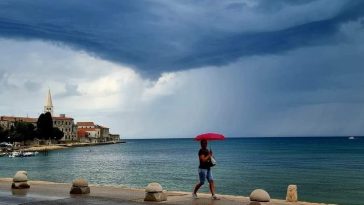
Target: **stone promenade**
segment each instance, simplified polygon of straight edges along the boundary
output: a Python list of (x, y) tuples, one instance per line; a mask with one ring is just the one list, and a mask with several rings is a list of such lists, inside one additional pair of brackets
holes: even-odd
[[(241, 205), (258, 204), (254, 202), (250, 202), (249, 197), (220, 195), (221, 200), (212, 200), (209, 194), (199, 194), (199, 199), (191, 199), (191, 193), (185, 192), (167, 192), (168, 200), (163, 202), (144, 202), (144, 198), (145, 194), (144, 190), (138, 189), (133, 189), (109, 186), (100, 186), (90, 185), (91, 193), (86, 195), (69, 195), (71, 184), (57, 183), (38, 181), (29, 181), (30, 189), (24, 190), (19, 190), (11, 189), (11, 178), (4, 179), (0, 179), (0, 205), (16, 205), (20, 204), (29, 205), (64, 205), (68, 204), (87, 205), (85, 204), (94, 205), (108, 204), (111, 205), (127, 205), (150, 204), (191, 205)], [(324, 204), (302, 202), (290, 203), (284, 201), (272, 199), (271, 202), (259, 203), (263, 205), (322, 205)]]

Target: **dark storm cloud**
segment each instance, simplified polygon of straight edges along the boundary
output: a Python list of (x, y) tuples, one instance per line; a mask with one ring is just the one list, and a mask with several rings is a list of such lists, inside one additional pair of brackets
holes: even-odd
[[(300, 47), (325, 44), (335, 44), (337, 39), (333, 37), (341, 23), (351, 20), (355, 20), (364, 15), (364, 2), (358, 1), (346, 1), (337, 6), (341, 8), (329, 18), (303, 22), (299, 24), (290, 24), (289, 27), (244, 30), (244, 25), (232, 21), (245, 18), (246, 12), (275, 14), (281, 12), (286, 8), (310, 5), (318, 2), (322, 2), (320, 10), (325, 11), (324, 1), (257, 1), (255, 6), (249, 7), (248, 2), (228, 1), (222, 3), (215, 1), (118, 1), (109, 0), (79, 1), (72, 0), (56, 1), (37, 0), (31, 1), (23, 0), (13, 1), (0, 2), (0, 35), (4, 37), (32, 39), (40, 39), (67, 44), (77, 49), (84, 50), (96, 56), (135, 67), (145, 73), (156, 74), (165, 71), (173, 71), (211, 65), (223, 65), (236, 61), (239, 57), (279, 53)], [(222, 17), (230, 17), (225, 20), (218, 20)], [(203, 11), (192, 11), (197, 7)], [(296, 17), (287, 15), (287, 19)], [(282, 22), (274, 22), (271, 24), (279, 24)], [(216, 18), (216, 24), (212, 19)]]

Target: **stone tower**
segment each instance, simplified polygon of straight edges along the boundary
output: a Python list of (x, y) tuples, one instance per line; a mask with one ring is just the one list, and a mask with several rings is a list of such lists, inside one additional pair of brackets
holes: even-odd
[(46, 97), (46, 102), (44, 108), (44, 113), (49, 112), (50, 112), (53, 117), (53, 107), (51, 95), (50, 88), (48, 91), (47, 99)]

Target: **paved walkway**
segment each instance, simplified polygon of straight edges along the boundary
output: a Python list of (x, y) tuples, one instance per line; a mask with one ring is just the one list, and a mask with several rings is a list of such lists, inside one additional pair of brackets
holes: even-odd
[[(52, 196), (47, 196), (35, 194), (28, 194), (24, 195), (12, 194), (10, 192), (6, 192), (0, 191), (0, 205), (39, 205), (64, 205), (69, 204), (86, 205), (100, 205), (104, 204), (113, 205), (131, 205), (152, 204), (156, 204), (152, 202), (144, 202), (142, 198), (136, 198), (133, 200), (129, 200), (120, 198), (120, 196), (110, 197), (104, 197), (88, 195), (78, 196), (66, 196), (62, 197)], [(212, 200), (208, 198), (202, 198), (195, 200), (189, 199), (184, 196), (176, 197), (178, 196), (169, 196), (169, 200), (165, 202), (161, 202), (161, 204), (168, 204), (183, 205), (187, 204), (196, 205), (225, 205), (223, 204), (232, 205), (243, 205), (249, 203), (242, 203), (237, 201), (219, 200)]]
[[(90, 186), (91, 193), (87, 195), (70, 195), (69, 192), (72, 184), (53, 183), (32, 181), (29, 182), (31, 188), (27, 190), (13, 190), (10, 188), (11, 184), (11, 180), (0, 179), (0, 205), (64, 205), (68, 204), (87, 205), (99, 205), (103, 204), (116, 205), (130, 205), (153, 204), (184, 205), (248, 205), (251, 203), (248, 197), (235, 196), (228, 196), (222, 195), (220, 200), (212, 200), (209, 194), (199, 194), (199, 199), (191, 199), (191, 193), (183, 192), (167, 192), (168, 196), (168, 201), (158, 203), (154, 202), (144, 202), (144, 198), (145, 194), (144, 190), (136, 189), (130, 189), (118, 187), (106, 186)], [(260, 203), (263, 205), (320, 205), (316, 203), (296, 202), (298, 203), (288, 203), (282, 200), (277, 200), (274, 199), (270, 202), (266, 203)]]
[[(145, 193), (143, 190), (106, 186), (90, 186), (91, 192), (89, 195), (69, 195), (71, 184), (60, 184), (52, 183), (46, 184), (35, 182), (30, 182), (31, 188), (27, 190), (14, 190), (10, 188), (11, 182), (0, 182), (0, 205), (34, 205), (38, 204), (51, 205), (60, 205), (73, 204), (82, 205), (86, 204), (93, 205), (106, 204), (115, 205), (113, 204), (126, 205), (155, 204), (152, 202), (144, 202)], [(191, 197), (190, 193), (178, 192), (168, 192), (168, 201), (160, 203), (162, 204), (169, 204), (182, 205), (186, 204), (197, 205), (243, 205), (249, 203), (242, 203), (238, 201), (222, 199), (223, 200), (213, 200), (206, 194), (200, 194), (200, 199), (194, 200)]]

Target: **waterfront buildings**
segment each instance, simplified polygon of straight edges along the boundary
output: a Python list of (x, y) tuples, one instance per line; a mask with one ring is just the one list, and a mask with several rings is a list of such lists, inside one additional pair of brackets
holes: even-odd
[(92, 142), (99, 142), (118, 141), (119, 139), (119, 135), (111, 134), (109, 132), (109, 128), (99, 125), (98, 125), (93, 122), (77, 122), (77, 130), (78, 136), (80, 139), (80, 141), (87, 142), (87, 141)]
[[(99, 125), (98, 125), (93, 122), (77, 122), (75, 125), (74, 119), (65, 115), (67, 114), (61, 114), (58, 116), (54, 116), (54, 108), (53, 104), (50, 89), (48, 92), (44, 108), (44, 113), (49, 112), (51, 113), (53, 122), (53, 127), (56, 127), (64, 133), (63, 137), (60, 141), (65, 143), (70, 142), (89, 142), (93, 143), (113, 141), (120, 141), (120, 136), (116, 134), (109, 134), (109, 128)], [(25, 122), (32, 123), (36, 128), (37, 124), (38, 118), (23, 117), (5, 116), (0, 116), (0, 126), (4, 129), (10, 129), (17, 122)]]
[[(95, 122), (78, 122), (77, 125), (77, 133), (79, 134), (78, 138), (79, 136), (80, 141), (86, 142), (97, 143), (102, 142), (119, 141), (121, 137), (117, 134), (113, 134), (109, 133), (109, 128), (99, 125), (93, 123)], [(92, 125), (94, 126), (83, 126), (86, 124)]]

